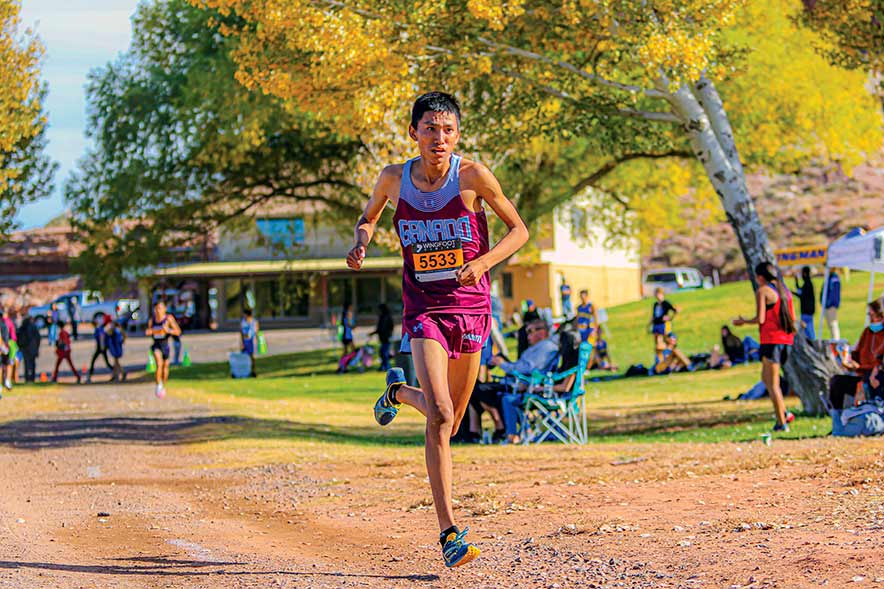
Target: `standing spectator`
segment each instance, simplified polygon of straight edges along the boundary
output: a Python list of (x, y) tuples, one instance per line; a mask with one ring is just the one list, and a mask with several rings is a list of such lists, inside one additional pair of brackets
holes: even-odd
[(9, 363), (4, 367), (3, 380), (4, 386), (11, 391), (12, 385), (17, 379), (16, 369), (17, 361), (17, 356), (19, 348), (17, 340), (17, 333), (15, 323), (9, 313), (0, 308), (0, 314), (8, 332), (8, 348)]
[[(10, 346), (11, 342), (9, 329), (5, 321), (0, 320), (0, 375), (5, 375), (5, 374), (10, 362)], [(7, 387), (7, 384), (4, 380), (2, 387), (11, 389), (11, 385)], [(0, 398), (2, 398), (2, 394), (0, 394)]]
[(41, 339), (40, 332), (30, 315), (25, 317), (18, 331), (19, 346), (23, 357), (25, 382), (35, 382), (36, 378), (36, 360), (38, 356)]
[(517, 333), (517, 354), (519, 358), (530, 345), (527, 330), (527, 326), (532, 322), (540, 319), (540, 315), (535, 303), (531, 298), (524, 301), (523, 307), (522, 324)]
[(794, 415), (786, 411), (781, 389), (780, 376), (782, 366), (787, 361), (789, 350), (794, 341), (795, 325), (795, 316), (790, 294), (778, 277), (775, 266), (769, 262), (762, 262), (756, 266), (755, 270), (758, 287), (756, 293), (756, 315), (750, 319), (744, 319), (741, 315), (732, 321), (735, 326), (750, 324), (759, 324), (761, 346), (760, 353), (762, 360), (762, 379), (772, 401), (776, 414), (776, 423), (772, 431), (789, 432), (788, 423), (794, 420)]
[(251, 368), (250, 377), (256, 377), (255, 355), (256, 349), (256, 341), (258, 329), (258, 321), (253, 318), (253, 314), (251, 309), (246, 308), (243, 313), (240, 325), (241, 351), (250, 356)]
[(580, 300), (580, 304), (577, 308), (577, 321), (576, 325), (582, 342), (588, 342), (594, 345), (598, 336), (597, 331), (599, 324), (597, 311), (590, 299), (588, 289), (584, 289), (579, 292)]
[(113, 367), (108, 357), (107, 326), (111, 320), (106, 314), (104, 323), (101, 325), (98, 318), (93, 318), (93, 335), (95, 342), (95, 350), (91, 359), (89, 370), (86, 379), (87, 384), (91, 382), (94, 371), (94, 366), (96, 361), (99, 357), (103, 357), (105, 363), (108, 369), (113, 372)]
[(117, 321), (113, 321), (112, 323), (106, 324), (106, 336), (107, 348), (114, 360), (113, 364), (111, 382), (115, 382), (120, 381), (125, 382), (126, 378), (126, 373), (121, 364), (121, 359), (124, 352), (124, 343), (126, 338), (125, 331)]
[(375, 330), (368, 335), (377, 335), (380, 343), (380, 347), (379, 352), (381, 360), (381, 365), (379, 370), (386, 372), (390, 367), (390, 341), (394, 328), (393, 319), (388, 307), (385, 303), (379, 303), (378, 308), (379, 314)]
[(350, 303), (346, 303), (343, 307), (341, 315), (341, 340), (343, 347), (343, 352), (342, 356), (344, 356), (355, 351), (355, 347), (353, 343), (353, 321), (354, 321)]
[(72, 296), (67, 299), (67, 308), (68, 316), (71, 326), (71, 333), (74, 341), (78, 341), (78, 326), (80, 319), (79, 304), (76, 296)]
[(562, 274), (561, 281), (560, 292), (563, 316), (567, 319), (573, 314), (573, 306), (571, 298), (572, 291), (570, 285), (566, 283), (566, 278)]
[(72, 355), (71, 337), (66, 329), (64, 321), (59, 321), (58, 326), (58, 339), (56, 343), (56, 354), (57, 358), (52, 378), (52, 382), (57, 382), (59, 368), (64, 360), (67, 360), (77, 380), (78, 385), (81, 381), (81, 377), (72, 360)]
[(815, 340), (814, 320), (816, 299), (815, 300), (814, 287), (811, 278), (811, 270), (809, 266), (804, 266), (801, 272), (802, 278), (802, 282), (799, 286), (797, 275), (795, 278), (795, 291), (792, 293), (799, 297), (802, 329), (808, 340)]
[(172, 365), (179, 366), (181, 365), (181, 356), (182, 348), (181, 333), (171, 335), (173, 346), (173, 354)]
[(833, 268), (830, 272), (825, 290), (825, 299), (823, 302), (823, 313), (830, 331), (831, 340), (840, 340), (840, 329), (837, 317), (841, 302), (841, 284), (838, 268)]
[(525, 308), (522, 319), (523, 325), (527, 325), (527, 324), (540, 318), (539, 312), (533, 299), (527, 299), (525, 302)]
[(57, 303), (51, 303), (48, 317), (46, 318), (48, 326), (48, 341), (51, 346), (55, 346), (58, 339), (58, 332), (60, 319), (60, 315)]
[(672, 331), (672, 321), (678, 311), (670, 302), (665, 299), (665, 290), (658, 286), (655, 290), (655, 296), (656, 300), (653, 307), (652, 316), (650, 323), (652, 333), (654, 337), (655, 351), (666, 348), (665, 336), (669, 335)]

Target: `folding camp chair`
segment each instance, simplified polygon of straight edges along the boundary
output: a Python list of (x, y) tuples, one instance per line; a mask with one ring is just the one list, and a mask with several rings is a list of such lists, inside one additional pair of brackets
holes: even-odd
[[(555, 439), (567, 444), (572, 443), (582, 445), (588, 443), (588, 431), (585, 407), (585, 374), (592, 352), (592, 346), (587, 342), (582, 342), (579, 347), (578, 364), (571, 369), (547, 374), (535, 371), (531, 376), (524, 404), (520, 428), (525, 443), (537, 443)], [(572, 375), (576, 375), (569, 393), (550, 396), (535, 391), (550, 377), (554, 383), (563, 381)]]

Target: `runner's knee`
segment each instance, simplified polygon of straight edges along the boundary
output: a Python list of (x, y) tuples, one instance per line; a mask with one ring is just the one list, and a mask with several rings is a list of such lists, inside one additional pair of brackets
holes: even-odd
[(441, 428), (445, 427), (452, 428), (454, 421), (454, 411), (451, 402), (438, 401), (430, 399), (427, 404), (427, 420), (429, 425)]

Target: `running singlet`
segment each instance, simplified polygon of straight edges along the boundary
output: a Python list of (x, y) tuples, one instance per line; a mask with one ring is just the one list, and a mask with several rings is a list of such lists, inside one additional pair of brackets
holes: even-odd
[(152, 337), (155, 342), (165, 342), (170, 336), (165, 329), (165, 325), (169, 315), (165, 315), (162, 320), (158, 322), (155, 318), (151, 317), (151, 323)]
[(484, 211), (475, 212), (466, 207), (460, 193), (459, 170), (462, 156), (452, 155), (448, 175), (442, 187), (435, 192), (420, 192), (411, 181), (411, 166), (418, 158), (406, 162), (403, 169), (399, 199), (394, 217), (394, 224), (402, 246), (403, 262), (403, 316), (411, 316), (426, 312), (451, 312), (480, 315), (490, 313), (490, 282), (487, 272), (474, 286), (461, 286), (455, 278), (456, 271), (466, 263), (488, 252), (489, 248), (488, 226)]
[[(765, 316), (765, 322), (759, 326), (760, 344), (781, 344), (792, 345), (794, 342), (794, 333), (786, 333), (781, 324), (780, 317), (780, 308), (782, 301), (777, 292), (777, 301), (772, 305), (766, 305)], [(791, 296), (787, 299), (787, 303), (790, 313), (792, 310), (792, 300)], [(768, 287), (773, 289), (776, 294), (776, 289)]]
[(577, 309), (577, 328), (582, 331), (592, 329), (595, 318), (593, 312), (593, 307), (592, 303), (587, 303), (586, 305), (580, 304)]
[(254, 321), (242, 319), (240, 328), (243, 340), (250, 341), (254, 339), (255, 337)]

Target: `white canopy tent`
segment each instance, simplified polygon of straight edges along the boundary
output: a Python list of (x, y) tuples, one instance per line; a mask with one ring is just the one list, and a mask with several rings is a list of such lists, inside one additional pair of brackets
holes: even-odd
[[(855, 230), (836, 240), (829, 245), (826, 263), (826, 275), (822, 295), (823, 305), (826, 300), (829, 276), (833, 268), (848, 268), (854, 270), (866, 271), (870, 273), (870, 280), (868, 294), (868, 302), (872, 301), (874, 294), (875, 276), (878, 271), (884, 273), (884, 226), (868, 232)], [(824, 313), (820, 313), (818, 334), (822, 334), (823, 320)]]

